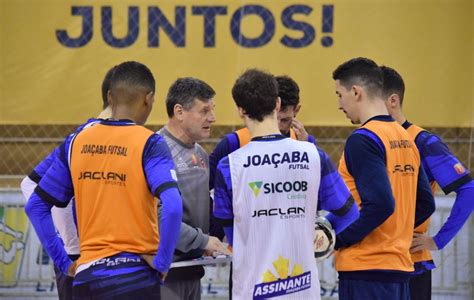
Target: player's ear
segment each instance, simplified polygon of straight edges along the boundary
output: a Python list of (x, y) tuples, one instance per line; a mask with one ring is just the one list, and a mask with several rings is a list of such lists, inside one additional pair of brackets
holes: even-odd
[(112, 94), (111, 90), (108, 90), (107, 93), (107, 101), (109, 106), (111, 106), (113, 101), (112, 100)]
[(358, 85), (353, 85), (351, 88), (351, 92), (354, 97), (355, 97), (357, 101), (358, 100), (360, 99), (364, 91), (362, 87)]
[(276, 102), (275, 111), (278, 113), (280, 111), (281, 107), (281, 98), (279, 97), (277, 97)]
[(145, 99), (146, 105), (149, 106), (153, 105), (154, 101), (154, 92), (152, 91), (147, 94), (146, 93)]
[(297, 104), (294, 110), (294, 112), (295, 118), (296, 116), (299, 111), (301, 107), (301, 104)]
[(400, 106), (400, 98), (398, 94), (391, 94), (388, 99), (390, 107), (392, 108), (396, 108)]
[(245, 114), (246, 114), (243, 108), (241, 107), (237, 107), (239, 115), (240, 118), (243, 119)]

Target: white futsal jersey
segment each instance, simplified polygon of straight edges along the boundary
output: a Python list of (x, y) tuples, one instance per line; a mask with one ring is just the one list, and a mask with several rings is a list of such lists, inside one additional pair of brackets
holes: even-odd
[(260, 140), (254, 141), (230, 154), (229, 161), (231, 175), (234, 222), (233, 251), (233, 299), (261, 299), (277, 297), (281, 299), (320, 299), (320, 289), (319, 278), (313, 250), (314, 227), (316, 214), (321, 173), (320, 156), (314, 144), (285, 138), (271, 141)]

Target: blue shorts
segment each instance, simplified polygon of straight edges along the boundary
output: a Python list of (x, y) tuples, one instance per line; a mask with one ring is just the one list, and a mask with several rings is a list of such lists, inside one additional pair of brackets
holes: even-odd
[(361, 300), (374, 299), (393, 300), (410, 299), (410, 295), (408, 282), (392, 282), (372, 281), (348, 279), (339, 279), (339, 286), (338, 291), (340, 300), (350, 299), (351, 300)]
[(160, 284), (159, 273), (153, 269), (143, 260), (138, 255), (132, 254), (123, 253), (99, 260), (86, 269), (76, 274), (73, 284), (73, 299), (131, 299), (135, 300), (142, 299), (160, 299)]

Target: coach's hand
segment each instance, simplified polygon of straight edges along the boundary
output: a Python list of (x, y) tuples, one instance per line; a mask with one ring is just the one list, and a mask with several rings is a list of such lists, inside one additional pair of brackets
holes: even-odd
[(292, 127), (295, 132), (297, 140), (302, 141), (307, 141), (308, 139), (308, 134), (303, 125), (303, 124), (296, 119), (293, 119), (292, 123)]
[(232, 255), (232, 254), (221, 241), (217, 238), (213, 236), (209, 236), (209, 239), (207, 244), (204, 250), (205, 250), (205, 255), (210, 256), (212, 256), (214, 252), (218, 252), (227, 255)]
[(417, 252), (423, 250), (430, 250), (434, 251), (439, 249), (438, 248), (432, 237), (426, 234), (418, 233), (414, 232), (413, 239), (410, 250), (411, 253)]
[(69, 266), (67, 274), (70, 277), (74, 277), (76, 272), (77, 265), (77, 261), (73, 261), (71, 265)]

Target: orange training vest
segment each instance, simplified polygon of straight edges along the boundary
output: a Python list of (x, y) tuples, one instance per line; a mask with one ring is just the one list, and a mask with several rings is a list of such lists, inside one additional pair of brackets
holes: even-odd
[[(409, 250), (412, 240), (415, 216), (416, 193), (420, 163), (419, 153), (412, 138), (398, 123), (373, 120), (362, 126), (377, 135), (383, 143), (385, 149), (387, 172), (395, 202), (395, 208), (393, 214), (383, 223), (358, 243), (335, 252), (335, 268), (339, 271), (387, 270), (408, 271), (414, 271), (413, 264)], [(361, 200), (357, 190), (354, 179), (348, 170), (343, 155), (340, 162), (339, 171), (359, 207), (361, 206)]]
[(142, 157), (145, 144), (153, 132), (141, 126), (136, 125), (124, 126), (116, 126), (99, 124), (86, 129), (77, 135), (72, 145), (70, 168), (74, 189), (78, 228), (78, 234), (80, 238), (80, 252), (79, 265), (122, 252), (142, 254), (155, 254), (159, 244), (159, 235), (157, 217), (157, 202), (149, 190), (145, 177), (142, 165)]

